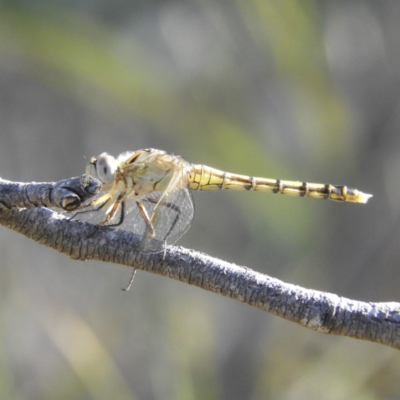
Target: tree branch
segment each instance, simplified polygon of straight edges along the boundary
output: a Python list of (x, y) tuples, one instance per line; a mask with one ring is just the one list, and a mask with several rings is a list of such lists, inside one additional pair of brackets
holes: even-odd
[(76, 221), (70, 221), (60, 214), (45, 208), (14, 209), (20, 207), (49, 205), (71, 210), (79, 206), (81, 202), (92, 196), (98, 187), (98, 183), (85, 176), (48, 184), (18, 184), (0, 180), (0, 224), (67, 255), (75, 260), (97, 260), (116, 263), (165, 276), (238, 300), (319, 332), (344, 336), (381, 343), (400, 350), (400, 303), (366, 303), (348, 299), (332, 294), (304, 288), (289, 284), (247, 268), (228, 263), (194, 251), (174, 246), (168, 246), (165, 253), (153, 254), (144, 254), (139, 252), (140, 237), (132, 233)]
[(81, 203), (93, 196), (99, 190), (101, 183), (88, 175), (83, 175), (79, 177), (62, 180), (56, 183), (23, 183), (6, 181), (0, 178), (0, 208), (6, 209), (19, 208), (46, 207), (53, 207), (60, 208), (66, 211), (71, 211), (79, 207)]

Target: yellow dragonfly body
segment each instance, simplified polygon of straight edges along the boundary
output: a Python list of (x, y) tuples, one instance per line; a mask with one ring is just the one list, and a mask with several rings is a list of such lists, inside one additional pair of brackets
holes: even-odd
[(218, 190), (222, 189), (239, 190), (251, 190), (320, 199), (329, 199), (343, 202), (366, 203), (371, 196), (351, 187), (326, 184), (318, 184), (253, 177), (225, 172), (203, 165), (189, 163), (181, 157), (154, 148), (121, 154), (117, 159), (105, 153), (91, 159), (86, 168), (86, 173), (102, 181), (102, 193), (93, 200), (83, 206), (83, 210), (73, 215), (79, 219), (97, 224), (120, 228), (142, 234), (141, 251), (147, 253), (156, 253), (162, 251), (166, 245), (176, 242), (189, 228), (194, 216), (194, 208), (191, 190)]

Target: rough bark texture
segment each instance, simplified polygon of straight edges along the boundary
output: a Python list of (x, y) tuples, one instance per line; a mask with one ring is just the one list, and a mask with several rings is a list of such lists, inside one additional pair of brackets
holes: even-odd
[[(91, 196), (97, 188), (96, 184), (89, 184), (86, 176), (52, 184), (12, 184), (8, 182), (0, 181), (0, 203), (4, 206), (0, 211), (0, 224), (20, 233), (44, 245), (59, 251), (76, 260), (97, 260), (116, 263), (165, 276), (238, 300), (309, 328), (320, 332), (339, 335), (381, 343), (396, 348), (400, 348), (400, 303), (368, 303), (347, 299), (336, 295), (303, 288), (275, 279), (247, 268), (228, 263), (188, 249), (172, 246), (167, 247), (165, 253), (153, 254), (143, 254), (138, 251), (140, 237), (132, 233), (66, 219), (62, 215), (45, 208), (13, 209), (28, 204), (45, 205), (60, 205), (69, 210), (78, 206), (82, 200)], [(25, 196), (11, 193), (15, 190), (26, 194)], [(13, 198), (18, 200), (12, 205)]]
[(95, 194), (101, 186), (100, 182), (87, 175), (63, 180), (56, 183), (26, 183), (12, 182), (0, 179), (0, 208), (6, 209), (21, 208), (44, 207), (55, 207), (70, 211), (76, 209), (83, 202)]

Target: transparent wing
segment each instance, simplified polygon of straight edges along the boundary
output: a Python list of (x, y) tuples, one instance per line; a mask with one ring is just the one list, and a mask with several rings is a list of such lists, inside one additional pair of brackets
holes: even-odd
[(194, 216), (194, 207), (191, 192), (186, 188), (176, 188), (165, 193), (160, 193), (156, 192), (151, 194), (143, 203), (150, 217), (154, 232), (143, 221), (145, 230), (141, 246), (141, 251), (145, 253), (155, 253), (163, 250), (165, 245), (175, 243), (189, 228)]
[(77, 220), (90, 223), (96, 225), (108, 226), (114, 228), (133, 232), (142, 235), (144, 234), (146, 226), (145, 222), (142, 217), (137, 206), (136, 201), (133, 197), (123, 200), (111, 219), (105, 223), (108, 209), (110, 205), (105, 203), (112, 197), (108, 192), (103, 192), (91, 198), (91, 202), (96, 200), (103, 196), (105, 201), (95, 206), (85, 205), (78, 211), (68, 212), (64, 213), (64, 215), (72, 220)]
[[(191, 191), (187, 189), (185, 180), (186, 176), (182, 169), (175, 172), (168, 187), (165, 191), (154, 192), (139, 198), (145, 208), (150, 219), (153, 229), (148, 229), (150, 228), (141, 215), (134, 196), (127, 197), (123, 200), (112, 218), (104, 225), (119, 229), (133, 232), (144, 236), (141, 243), (141, 251), (147, 253), (156, 253), (162, 251), (166, 244), (172, 244), (178, 240), (189, 228), (194, 216), (194, 206)], [(99, 199), (103, 196), (103, 201), (94, 206), (88, 205), (78, 211), (65, 213), (66, 216), (74, 220), (78, 220), (95, 224), (103, 224), (106, 219), (106, 213), (110, 206), (109, 200), (114, 196), (109, 192), (104, 192), (97, 195), (92, 201)]]
[[(85, 206), (85, 204), (77, 211), (68, 212), (62, 213), (68, 218), (72, 220), (78, 220), (84, 222), (88, 222), (92, 224), (108, 226), (118, 229), (128, 230), (137, 233), (143, 234), (144, 230), (144, 225), (139, 223), (141, 222), (129, 220), (131, 218), (126, 218), (129, 212), (127, 212), (127, 207), (131, 212), (137, 207), (136, 202), (133, 198), (122, 201), (111, 219), (105, 223), (107, 215), (107, 211), (113, 203), (111, 200), (114, 197), (111, 191), (98, 193), (95, 197), (91, 198), (89, 202)], [(103, 200), (95, 206), (89, 204), (95, 201), (98, 201), (99, 199)]]
[(155, 253), (163, 250), (166, 244), (171, 244), (178, 240), (188, 229), (193, 219), (194, 213), (194, 207), (191, 193), (187, 188), (187, 175), (183, 164), (181, 168), (177, 168), (172, 177), (166, 190), (159, 192), (155, 192), (141, 197), (141, 201), (146, 210), (150, 220), (149, 224), (144, 222), (144, 233), (141, 245), (141, 251), (147, 253)]

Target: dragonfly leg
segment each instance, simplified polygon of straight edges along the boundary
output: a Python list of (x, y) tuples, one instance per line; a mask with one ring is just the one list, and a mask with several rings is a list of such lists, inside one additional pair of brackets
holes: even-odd
[(122, 290), (128, 292), (131, 287), (136, 274), (136, 270), (137, 269), (133, 268), (132, 276), (131, 277), (127, 287), (122, 289)]
[(84, 205), (83, 207), (89, 207), (94, 205), (98, 205), (98, 207), (97, 208), (79, 211), (78, 211), (72, 215), (69, 219), (69, 220), (73, 220), (77, 215), (82, 214), (89, 212), (95, 212), (101, 210), (106, 204), (110, 198), (110, 196), (106, 195), (103, 196), (96, 200), (98, 200), (102, 199), (102, 202), (96, 202), (95, 204), (91, 204), (95, 202), (94, 201), (92, 202), (88, 205)]
[[(96, 212), (108, 207), (112, 206), (111, 210), (107, 211), (105, 220), (99, 223), (99, 225), (104, 225), (114, 217), (117, 210), (121, 202), (121, 200), (125, 192), (118, 194), (118, 196), (114, 195), (106, 194), (94, 200), (88, 204), (83, 205), (82, 207), (89, 207), (98, 206), (95, 208), (89, 208), (89, 209), (76, 212), (69, 220), (73, 220), (77, 215), (87, 213), (91, 213)], [(122, 223), (124, 216), (124, 212), (121, 212), (121, 221), (114, 225), (119, 225)]]
[(110, 221), (112, 220), (120, 206), (122, 204), (120, 219), (120, 221), (116, 224), (109, 224), (109, 226), (117, 226), (122, 224), (124, 217), (124, 206), (123, 208), (124, 203), (123, 202), (121, 203), (124, 194), (122, 192), (118, 197), (114, 203), (112, 207), (107, 213), (105, 220), (98, 224), (101, 225), (105, 225)]
[[(100, 223), (99, 224), (99, 225), (103, 225), (107, 224), (108, 227), (116, 227), (122, 225), (123, 221), (124, 223), (125, 215), (125, 202), (120, 202), (120, 204), (118, 204), (112, 216), (109, 215), (111, 214), (107, 214), (106, 219)], [(116, 212), (118, 209), (119, 206), (120, 208), (120, 212), (119, 221), (111, 224), (108, 224), (107, 223), (109, 221), (115, 216)]]
[[(172, 203), (163, 201), (158, 201), (152, 198), (147, 198), (146, 200), (153, 203), (159, 203), (160, 206), (166, 207), (176, 212), (176, 216), (173, 222), (172, 223), (170, 228), (165, 237), (165, 240), (170, 235), (179, 219), (180, 213), (181, 211), (179, 207)], [(155, 216), (154, 211), (150, 219), (150, 223), (151, 221), (152, 223)]]
[(109, 193), (106, 194), (92, 201), (89, 204), (81, 206), (84, 207), (90, 206), (89, 207), (93, 206), (100, 205), (99, 210), (110, 198), (111, 200), (111, 197)]
[(146, 230), (149, 229), (151, 237), (155, 237), (155, 233), (154, 228), (148, 215), (147, 211), (144, 206), (142, 202), (138, 201), (136, 201), (138, 207), (142, 217), (146, 224), (147, 228)]

